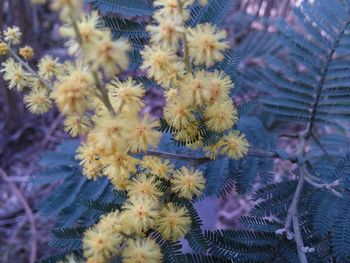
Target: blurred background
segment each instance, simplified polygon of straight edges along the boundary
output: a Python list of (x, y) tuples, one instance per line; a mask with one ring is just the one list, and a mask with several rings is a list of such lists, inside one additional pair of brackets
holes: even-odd
[[(40, 217), (36, 210), (35, 205), (49, 193), (54, 186), (35, 188), (27, 181), (31, 175), (39, 169), (38, 160), (42, 152), (49, 149), (54, 149), (63, 139), (69, 136), (62, 130), (62, 118), (55, 109), (42, 116), (36, 116), (26, 111), (22, 101), (22, 95), (15, 90), (8, 90), (3, 80), (0, 76), (0, 166), (3, 171), (0, 178), (0, 262), (27, 262), (29, 253), (31, 248), (33, 224), (36, 230), (37, 243), (35, 244), (38, 258), (50, 253), (50, 249), (47, 245), (54, 222), (54, 218), (50, 219)], [(258, 93), (254, 85), (254, 80), (249, 76), (250, 68), (264, 62), (260, 59), (261, 52), (273, 52), (276, 47), (272, 40), (274, 29), (268, 21), (289, 16), (292, 7), (298, 5), (298, 1), (288, 0), (237, 0), (226, 20), (226, 29), (229, 33), (230, 40), (233, 46), (239, 46), (244, 42), (252, 42), (252, 47), (246, 50), (239, 66), (239, 70), (243, 77), (244, 92), (236, 100), (256, 97)], [(59, 21), (57, 15), (50, 11), (49, 5), (33, 5), (30, 0), (0, 0), (0, 27), (1, 31), (10, 25), (18, 25), (23, 33), (23, 43), (32, 46), (35, 50), (35, 60), (49, 53), (62, 59), (68, 58), (62, 43), (58, 36)], [(233, 190), (230, 194), (221, 200), (205, 200), (198, 206), (207, 228), (238, 228), (238, 217), (248, 213), (252, 205), (249, 200), (249, 194), (238, 197)], [(147, 106), (146, 110), (159, 116), (163, 103), (162, 96), (160, 90), (150, 90), (146, 98)], [(283, 176), (292, 168), (283, 163), (275, 163), (276, 176)], [(254, 43), (259, 35), (267, 39), (263, 42), (266, 46), (264, 51), (255, 48)], [(286, 148), (293, 148), (293, 138), (282, 142)], [(216, 213), (214, 217), (212, 210)], [(270, 128), (275, 124), (271, 123)]]

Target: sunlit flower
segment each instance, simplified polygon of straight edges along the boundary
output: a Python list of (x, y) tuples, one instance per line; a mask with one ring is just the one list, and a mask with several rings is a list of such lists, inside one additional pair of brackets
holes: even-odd
[(141, 67), (142, 70), (146, 70), (150, 78), (154, 78), (159, 84), (167, 88), (177, 84), (179, 75), (183, 74), (184, 70), (184, 65), (177, 56), (170, 48), (158, 46), (146, 46), (141, 52), (143, 59), (143, 63)]
[(183, 197), (187, 199), (191, 199), (195, 196), (199, 196), (201, 194), (205, 187), (205, 179), (200, 171), (198, 170), (189, 169), (183, 166), (179, 170), (175, 171), (175, 172), (171, 180), (172, 187), (172, 191), (178, 194), (178, 196)]
[(180, 16), (175, 17), (173, 18), (168, 16), (158, 15), (153, 16), (156, 20), (157, 24), (155, 25), (148, 25), (146, 28), (150, 34), (151, 38), (151, 42), (157, 44), (164, 44), (172, 46), (176, 46), (178, 44), (182, 34), (184, 33), (183, 22)]
[(88, 98), (91, 94), (91, 90), (93, 82), (91, 75), (87, 73), (84, 69), (76, 68), (69, 72), (71, 73), (55, 83), (53, 93), (52, 91), (52, 96), (61, 112), (65, 114), (81, 114), (87, 109), (88, 105)]
[(15, 26), (7, 28), (3, 33), (4, 35), (4, 40), (7, 42), (15, 45), (20, 43), (21, 41), (22, 34), (19, 28), (20, 27)]
[(31, 92), (24, 96), (24, 102), (29, 110), (31, 112), (37, 114), (41, 114), (45, 113), (50, 110), (52, 106), (52, 102), (49, 97), (49, 93), (48, 90), (44, 89), (33, 89)]
[(206, 78), (207, 79), (206, 86), (205, 90), (203, 91), (203, 95), (207, 104), (212, 104), (215, 102), (221, 101), (225, 101), (229, 99), (229, 93), (231, 89), (233, 89), (234, 86), (229, 76), (227, 76), (224, 72), (215, 70), (217, 71), (206, 73), (208, 74)]
[(126, 263), (158, 263), (162, 262), (162, 254), (160, 248), (156, 243), (155, 241), (149, 238), (144, 238), (140, 239), (130, 239), (128, 240), (126, 248), (124, 250), (122, 255), (124, 260), (123, 262)]
[(146, 115), (136, 122), (132, 127), (133, 128), (130, 134), (130, 141), (129, 139), (130, 150), (133, 152), (139, 152), (144, 151), (148, 149), (148, 147), (156, 147), (160, 140), (162, 133), (155, 129), (160, 125), (158, 120), (153, 120), (150, 116)]
[(188, 38), (189, 54), (193, 61), (196, 65), (200, 65), (204, 64), (207, 66), (212, 66), (215, 62), (222, 61), (224, 57), (223, 53), (229, 46), (228, 42), (225, 40), (227, 36), (226, 32), (223, 30), (218, 30), (214, 25), (207, 23), (203, 24), (199, 24), (194, 28), (189, 30), (188, 34)]
[(135, 179), (131, 180), (131, 181), (127, 188), (129, 197), (130, 196), (138, 196), (144, 198), (149, 198), (157, 200), (161, 195), (163, 193), (157, 188), (158, 184), (155, 177), (153, 176), (148, 176), (145, 174), (139, 174)]
[(19, 53), (25, 60), (29, 60), (33, 58), (34, 54), (34, 52), (33, 48), (29, 47), (30, 46), (26, 46), (22, 48), (20, 48)]
[(204, 93), (207, 86), (208, 79), (208, 75), (207, 72), (200, 70), (202, 71), (197, 71), (193, 74), (187, 74), (180, 84), (180, 91), (183, 97), (184, 97), (190, 101), (188, 102), (197, 106), (202, 106), (205, 102), (205, 100)]
[(111, 33), (107, 30), (103, 35), (103, 36), (93, 48), (89, 49), (87, 53), (88, 57), (92, 64), (95, 68), (102, 68), (105, 73), (108, 77), (112, 77), (124, 70), (128, 68), (129, 59), (128, 57), (128, 53), (131, 49), (130, 45), (126, 39), (120, 38), (114, 41), (112, 39)]
[(83, 246), (84, 256), (89, 259), (92, 259), (98, 262), (105, 262), (112, 257), (117, 254), (119, 250), (119, 246), (122, 241), (122, 236), (117, 234), (113, 233), (113, 229), (111, 226), (110, 228), (102, 227), (98, 224), (93, 227), (87, 230), (84, 234), (83, 242)]
[(66, 20), (73, 19), (77, 19), (80, 17), (83, 10), (83, 0), (54, 0), (51, 5), (51, 8), (55, 11), (59, 11), (61, 19)]
[(91, 49), (96, 47), (99, 40), (102, 35), (102, 31), (97, 29), (100, 24), (100, 20), (97, 12), (93, 11), (88, 15), (85, 14), (80, 17), (82, 18), (75, 23), (77, 23), (76, 27), (79, 32), (79, 37), (77, 35), (74, 28), (70, 24), (60, 27), (60, 35), (69, 39), (66, 43), (68, 50), (69, 54), (74, 55), (79, 55), (81, 50), (81, 45), (87, 52)]
[[(153, 5), (156, 7), (161, 7), (160, 11), (159, 11), (162, 15), (170, 17), (173, 17), (179, 15), (179, 11), (178, 0), (157, 0), (153, 2)], [(183, 10), (182, 10), (184, 18), (187, 19), (189, 15), (188, 9), (187, 8), (191, 5), (192, 5), (194, 1), (192, 0), (184, 0), (182, 1), (183, 5)]]
[(54, 76), (58, 74), (60, 65), (57, 58), (55, 58), (55, 59), (48, 55), (41, 58), (38, 64), (38, 71), (39, 75), (47, 79), (51, 79)]
[(7, 54), (8, 50), (8, 45), (4, 42), (0, 42), (0, 56), (3, 56)]
[(231, 100), (226, 100), (228, 101), (221, 102), (217, 102), (211, 105), (206, 107), (203, 114), (205, 119), (206, 126), (211, 130), (217, 132), (222, 132), (230, 128), (237, 122), (238, 118), (238, 113), (233, 104)]
[(188, 127), (193, 123), (197, 120), (196, 119), (192, 111), (192, 105), (190, 104), (185, 100), (175, 100), (177, 101), (167, 103), (163, 111), (165, 120), (172, 126), (176, 128), (177, 129), (183, 129)]
[(191, 221), (187, 209), (183, 207), (179, 207), (169, 202), (161, 211), (159, 216), (156, 222), (157, 229), (162, 235), (165, 239), (174, 241), (179, 239), (188, 233), (190, 229)]
[(163, 160), (159, 158), (151, 156), (145, 156), (142, 160), (141, 165), (146, 171), (147, 172), (158, 177), (163, 179), (168, 180), (170, 179), (170, 175), (173, 173), (174, 169), (174, 165), (169, 162), (171, 161), (167, 160)]
[(6, 82), (8, 82), (8, 88), (11, 89), (16, 88), (19, 90), (23, 90), (24, 87), (28, 84), (27, 79), (27, 73), (26, 73), (21, 65), (17, 63), (11, 58), (9, 58), (9, 59), (2, 63), (2, 68), (0, 71), (1, 72), (3, 73), (3, 77)]
[(238, 131), (233, 131), (227, 135), (222, 138), (222, 143), (223, 145), (221, 149), (222, 154), (226, 154), (227, 155), (231, 158), (237, 160), (243, 158), (248, 152), (249, 148), (249, 144), (244, 134), (242, 134)]
[(131, 223), (136, 233), (140, 234), (146, 231), (150, 228), (154, 227), (155, 220), (158, 216), (158, 209), (159, 205), (157, 201), (153, 199), (149, 198), (145, 198), (134, 196), (132, 196), (124, 206), (124, 211), (125, 215)]
[(87, 134), (91, 125), (90, 119), (87, 116), (83, 115), (84, 116), (78, 115), (70, 115), (68, 116), (67, 116), (64, 122), (64, 128), (65, 132), (69, 133), (72, 137), (81, 136)]
[(109, 94), (112, 103), (115, 109), (119, 112), (123, 106), (131, 110), (139, 112), (144, 106), (144, 102), (142, 100), (145, 94), (145, 91), (142, 85), (137, 83), (130, 78), (123, 82), (118, 79), (113, 80), (110, 85), (108, 85)]

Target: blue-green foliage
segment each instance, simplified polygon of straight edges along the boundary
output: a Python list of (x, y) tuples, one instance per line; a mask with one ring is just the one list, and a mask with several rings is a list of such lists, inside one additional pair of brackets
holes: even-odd
[(349, 4), (345, 1), (335, 1), (319, 0), (312, 3), (305, 1), (293, 11), (299, 25), (294, 27), (282, 20), (275, 22), (280, 36), (279, 38), (289, 58), (287, 64), (282, 56), (265, 56), (266, 67), (260, 70), (260, 78), (259, 87), (270, 94), (262, 99), (266, 109), (282, 118), (296, 121), (315, 122), (331, 122), (337, 119), (348, 119), (350, 115), (348, 108), (350, 92), (347, 84), (350, 77), (349, 72), (349, 63), (346, 56), (349, 52), (348, 48), (350, 21)]

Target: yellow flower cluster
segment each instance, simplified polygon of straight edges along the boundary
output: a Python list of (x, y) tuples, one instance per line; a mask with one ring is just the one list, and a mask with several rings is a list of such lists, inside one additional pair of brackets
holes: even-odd
[[(142, 84), (130, 77), (123, 79), (117, 76), (129, 67), (128, 53), (132, 48), (126, 39), (113, 40), (110, 30), (103, 28), (98, 13), (83, 14), (83, 0), (54, 0), (51, 7), (60, 13), (63, 25), (60, 29), (61, 36), (67, 39), (65, 46), (75, 61), (60, 62), (57, 58), (45, 56), (39, 60), (36, 71), (27, 63), (34, 55), (34, 50), (29, 46), (15, 47), (22, 42), (19, 27), (11, 27), (5, 30), (0, 38), (0, 55), (9, 57), (2, 65), (1, 72), (10, 89), (25, 90), (24, 102), (31, 112), (41, 114), (47, 112), (54, 103), (65, 117), (64, 130), (74, 136), (81, 136), (82, 140), (76, 154), (85, 176), (91, 180), (106, 175), (117, 190), (123, 192), (127, 198), (120, 210), (111, 212), (101, 217), (98, 223), (87, 230), (83, 240), (84, 255), (89, 263), (111, 262), (116, 256), (121, 256), (124, 262), (148, 263), (161, 262), (163, 256), (155, 238), (156, 233), (160, 233), (164, 239), (175, 241), (190, 232), (191, 220), (189, 212), (183, 203), (200, 196), (204, 192), (206, 182), (201, 170), (183, 166), (178, 169), (161, 154), (153, 154), (151, 149), (157, 147), (161, 139), (160, 122), (149, 115), (143, 114), (145, 90)], [(143, 61), (140, 69), (165, 89), (166, 104), (163, 111), (164, 119), (171, 128), (175, 139), (190, 146), (203, 148), (211, 159), (221, 154), (238, 160), (248, 153), (249, 144), (244, 135), (233, 129), (238, 121), (238, 112), (229, 94), (235, 85), (224, 71), (205, 69), (223, 60), (225, 51), (229, 46), (226, 40), (226, 32), (208, 23), (189, 28), (185, 25), (190, 15), (189, 7), (193, 4), (194, 0), (155, 0), (153, 22), (146, 27), (150, 37), (150, 44), (141, 51)], [(205, 146), (205, 136), (210, 132), (217, 141), (213, 145)], [(46, 2), (34, 0), (35, 4)], [(207, 1), (200, 1), (204, 6)]]
[[(168, 161), (162, 162), (159, 158), (146, 156), (140, 163), (141, 169), (145, 172), (140, 172), (132, 177), (126, 184), (126, 190), (128, 198), (120, 211), (112, 212), (102, 217), (99, 222), (87, 231), (84, 236), (83, 242), (84, 254), (89, 262), (107, 262), (116, 255), (122, 255), (124, 262), (138, 262), (142, 263), (155, 262), (161, 262), (162, 256), (160, 249), (154, 240), (152, 234), (145, 238), (148, 233), (152, 233), (159, 232), (166, 240), (177, 240), (188, 233), (192, 222), (187, 209), (178, 203), (174, 203), (170, 201), (171, 194), (175, 194), (180, 197), (190, 199), (201, 194), (204, 188), (205, 180), (200, 171), (196, 171), (182, 167), (179, 171), (174, 171)], [(163, 172), (164, 177), (152, 174), (146, 171), (157, 171), (160, 167)], [(170, 182), (170, 186), (165, 187), (164, 181)]]

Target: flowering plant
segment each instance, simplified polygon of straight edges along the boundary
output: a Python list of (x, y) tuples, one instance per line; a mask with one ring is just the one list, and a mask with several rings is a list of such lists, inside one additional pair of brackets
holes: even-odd
[[(323, 146), (339, 144), (339, 138), (317, 138), (320, 131), (330, 123), (336, 126), (335, 118), (349, 116), (344, 98), (349, 97), (349, 91), (338, 78), (346, 76), (349, 63), (336, 54), (348, 51), (348, 23), (334, 17), (336, 13), (347, 21), (350, 8), (343, 0), (331, 6), (320, 0), (314, 6), (306, 1), (294, 13), (301, 21), (303, 30), (277, 22), (280, 32), (265, 32), (272, 40), (282, 38), (291, 55), (285, 64), (285, 48), (278, 42), (268, 49), (255, 38), (247, 38), (246, 46), (258, 49), (266, 65), (238, 73), (239, 52), (231, 47), (221, 23), (234, 0), (157, 0), (152, 2), (135, 0), (88, 0), (94, 11), (85, 13), (82, 0), (52, 0), (51, 8), (59, 13), (62, 24), (60, 33), (71, 59), (64, 61), (48, 55), (40, 59), (37, 65), (31, 62), (35, 52), (31, 47), (22, 45), (20, 29), (15, 26), (7, 28), (0, 37), (0, 55), (4, 60), (1, 71), (9, 88), (24, 92), (24, 104), (34, 114), (45, 114), (55, 105), (64, 119), (64, 130), (77, 140), (63, 143), (57, 151), (42, 158), (47, 169), (32, 181), (46, 184), (58, 178), (64, 182), (39, 207), (45, 215), (58, 215), (58, 228), (53, 231), (54, 238), (49, 245), (65, 253), (49, 257), (45, 262), (59, 261), (100, 263), (107, 262), (277, 262), (317, 262), (324, 257), (346, 263), (349, 257), (350, 245), (344, 239), (344, 233), (349, 231), (350, 217), (344, 209), (349, 203), (349, 181), (346, 177), (350, 157)], [(235, 231), (231, 230), (204, 231), (194, 203), (205, 197), (222, 197), (234, 187), (239, 194), (250, 190), (257, 181), (263, 185), (251, 198), (255, 203), (251, 217), (241, 217), (241, 224), (248, 229)], [(271, 150), (275, 141), (252, 111), (261, 106), (273, 113), (273, 118), (304, 121), (301, 133), (287, 136), (298, 140), (298, 146), (294, 153), (286, 153), (283, 149)], [(264, 96), (256, 103), (237, 100), (235, 91), (240, 87), (240, 73), (256, 84), (269, 96)], [(161, 118), (145, 112), (145, 94), (148, 87), (158, 88), (163, 91), (165, 103)], [(294, 180), (272, 182), (273, 159), (280, 159), (292, 163)], [(193, 253), (183, 253), (180, 241), (186, 239)], [(322, 13), (325, 19), (320, 22), (317, 13)], [(33, 1), (41, 4), (47, 1)]]

